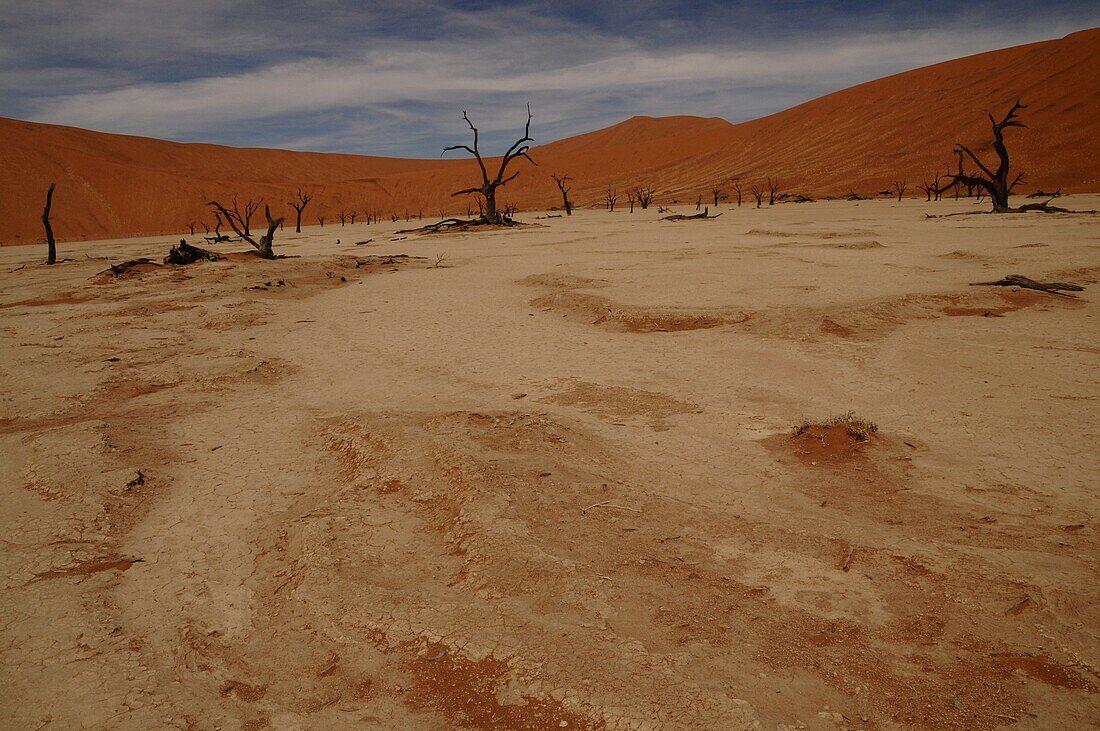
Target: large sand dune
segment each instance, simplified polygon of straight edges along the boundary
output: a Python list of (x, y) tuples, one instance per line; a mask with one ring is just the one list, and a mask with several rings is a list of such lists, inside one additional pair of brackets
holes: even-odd
[[(395, 224), (316, 229), (280, 236), (275, 250), (295, 257), (145, 268), (121, 277), (100, 274), (111, 262), (166, 252), (171, 237), (62, 245), (63, 264), (42, 266), (38, 246), (0, 249), (0, 537), (0, 728), (131, 729), (1085, 729), (1100, 726), (1100, 571), (1097, 337), (1100, 248), (1095, 215), (973, 216), (927, 219), (923, 213), (978, 210), (974, 202), (835, 202), (755, 208), (723, 206), (718, 220), (661, 223), (656, 212), (585, 211), (535, 227), (457, 235), (394, 237)], [(1084, 284), (1078, 297), (970, 285), (1012, 272)], [(804, 425), (848, 411), (878, 424)], [(1100, 208), (1098, 196), (1073, 197), (1073, 208)]]
[[(766, 118), (735, 125), (716, 118), (634, 118), (611, 128), (538, 147), (531, 153), (541, 166), (524, 170), (503, 197), (523, 207), (553, 205), (557, 198), (549, 173), (569, 173), (576, 181), (575, 199), (583, 205), (595, 203), (606, 185), (651, 184), (663, 200), (693, 200), (716, 182), (738, 177), (750, 183), (778, 175), (789, 189), (816, 195), (856, 191), (872, 195), (900, 176), (913, 186), (950, 162), (953, 142), (964, 141), (987, 150), (989, 133), (985, 112), (1002, 110), (1020, 96), (1030, 107), (1022, 114), (1030, 129), (1010, 132), (1014, 163), (1027, 173), (1026, 189), (1062, 187), (1075, 192), (1100, 190), (1100, 162), (1095, 141), (1100, 135), (1097, 106), (1100, 101), (1100, 30), (1087, 30), (1059, 40), (1032, 44), (938, 64), (847, 89)], [(41, 202), (50, 180), (58, 183), (55, 230), (62, 240), (185, 230), (189, 222), (212, 218), (202, 204), (211, 197), (262, 196), (277, 204), (278, 216), (291, 211), (285, 204), (299, 185), (317, 194), (307, 218), (348, 208), (437, 216), (442, 207), (452, 214), (466, 209), (448, 194), (472, 181), (476, 168), (466, 160), (408, 160), (175, 143), (11, 120), (0, 120), (0, 242), (25, 243), (41, 238)], [(456, 115), (455, 142), (464, 142), (465, 129)]]

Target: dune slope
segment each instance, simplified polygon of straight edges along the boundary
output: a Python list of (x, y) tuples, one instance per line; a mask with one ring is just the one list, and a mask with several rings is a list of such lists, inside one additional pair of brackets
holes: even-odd
[[(636, 117), (612, 127), (538, 147), (532, 153), (540, 168), (524, 170), (503, 197), (523, 207), (554, 205), (560, 199), (549, 177), (551, 171), (573, 176), (577, 204), (596, 205), (607, 185), (622, 189), (637, 182), (657, 188), (661, 202), (693, 201), (717, 183), (739, 178), (746, 188), (770, 175), (779, 176), (787, 189), (815, 195), (856, 191), (869, 195), (887, 187), (894, 178), (905, 179), (912, 189), (950, 162), (952, 143), (962, 140), (989, 154), (987, 111), (999, 111), (1019, 97), (1028, 104), (1023, 117), (1029, 129), (1012, 131), (1010, 142), (1014, 163), (1028, 174), (1023, 189), (1062, 187), (1073, 192), (1100, 191), (1100, 164), (1093, 141), (1099, 131), (1095, 111), (1100, 95), (1100, 83), (1091, 71), (1100, 66), (1100, 28), (1052, 40), (954, 60), (856, 86), (759, 120), (733, 125), (721, 119)], [(41, 200), (50, 181), (58, 182), (54, 229), (61, 240), (183, 231), (213, 220), (203, 204), (212, 197), (263, 196), (274, 205), (275, 216), (293, 214), (286, 203), (300, 185), (316, 194), (305, 221), (314, 225), (318, 213), (331, 219), (342, 209), (429, 217), (466, 211), (467, 201), (449, 198), (452, 191), (469, 183), (476, 169), (468, 160), (416, 160), (185, 144), (0, 118), (0, 243), (29, 243), (41, 238)]]

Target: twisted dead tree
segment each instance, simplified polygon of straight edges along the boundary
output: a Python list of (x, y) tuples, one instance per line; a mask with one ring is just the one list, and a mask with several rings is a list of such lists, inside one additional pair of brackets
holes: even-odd
[(556, 174), (551, 175), (561, 193), (563, 200), (563, 207), (566, 214), (571, 217), (573, 205), (568, 196), (569, 189), (565, 184), (572, 179), (568, 176), (560, 176)]
[(479, 148), (479, 130), (470, 120), (465, 110), (462, 115), (473, 135), (473, 145), (457, 145), (445, 147), (442, 154), (452, 150), (462, 150), (472, 155), (477, 161), (482, 177), (481, 184), (451, 193), (451, 197), (474, 194), (479, 196), (485, 202), (481, 216), (477, 219), (466, 221), (452, 219), (433, 225), (437, 230), (445, 224), (463, 226), (480, 224), (512, 226), (515, 222), (509, 217), (497, 210), (497, 190), (520, 175), (518, 171), (506, 176), (509, 165), (518, 158), (526, 158), (531, 164), (537, 165), (529, 156), (530, 144), (534, 139), (529, 135), (532, 116), (529, 103), (527, 109), (528, 115), (523, 136), (511, 145), (501, 159), (496, 174), (491, 176)]
[(896, 194), (898, 202), (902, 202), (903, 196), (908, 189), (906, 181), (901, 181), (895, 180), (893, 183), (893, 187)]
[[(215, 212), (215, 221), (214, 236), (204, 236), (205, 240), (213, 243), (217, 243), (230, 241), (230, 237), (220, 233), (220, 230), (223, 224), (223, 220), (220, 213)], [(207, 233), (209, 233), (209, 229), (207, 226)]]
[(727, 199), (728, 197), (723, 191), (720, 185), (714, 185), (711, 190), (712, 201), (714, 206), (717, 207), (721, 201)]
[(240, 214), (235, 211), (230, 211), (217, 201), (210, 201), (206, 204), (215, 209), (217, 213), (221, 215), (241, 239), (247, 242), (255, 248), (261, 258), (270, 259), (277, 258), (273, 251), (273, 243), (275, 231), (283, 222), (284, 218), (273, 219), (268, 205), (264, 206), (267, 223), (267, 231), (258, 241), (252, 238), (251, 234), (245, 230)]
[[(1011, 127), (1027, 127), (1017, 117), (1017, 112), (1028, 107), (1017, 100), (1004, 117), (998, 122), (990, 112), (989, 117), (994, 137), (993, 147), (998, 157), (997, 170), (992, 170), (965, 145), (957, 142), (955, 149), (958, 162), (958, 171), (951, 176), (949, 185), (957, 184), (982, 189), (988, 194), (993, 205), (992, 213), (1016, 213), (1030, 211), (1053, 212), (1073, 212), (1066, 209), (1050, 206), (1048, 201), (1041, 203), (1033, 203), (1014, 208), (1009, 205), (1009, 198), (1015, 186), (1023, 180), (1023, 173), (1018, 173), (1010, 180), (1010, 159), (1004, 139), (1004, 131)], [(964, 169), (964, 156), (972, 160), (980, 171), (973, 174), (967, 173)]]
[(742, 185), (739, 181), (735, 181), (733, 185), (734, 190), (737, 195), (737, 206), (741, 207), (742, 203), (743, 193)]
[(769, 206), (774, 205), (780, 198), (780, 183), (777, 176), (774, 180), (770, 176), (767, 180), (767, 186), (769, 198)]
[(633, 214), (636, 201), (635, 193), (632, 191), (628, 193), (629, 209), (629, 213)]
[(256, 201), (250, 200), (245, 203), (243, 213), (238, 205), (237, 196), (234, 194), (232, 202), (233, 206), (232, 211), (235, 215), (237, 223), (243, 228), (244, 234), (251, 235), (250, 222), (251, 218), (256, 212), (263, 201), (263, 197)]
[(325, 215), (318, 215), (317, 218), (317, 222), (318, 220), (319, 227), (323, 228), (324, 227), (325, 219)]
[(653, 189), (649, 187), (635, 186), (632, 191), (632, 193), (638, 204), (643, 210), (648, 209), (649, 205), (652, 203), (655, 193)]
[(762, 205), (763, 196), (765, 192), (760, 186), (752, 186), (751, 191), (752, 196), (755, 198), (756, 204), (755, 208), (760, 208)]
[(610, 187), (608, 187), (605, 193), (604, 201), (608, 210), (613, 212), (616, 204), (620, 196), (617, 190)]
[(309, 203), (313, 198), (313, 194), (305, 193), (299, 188), (297, 192), (297, 200), (288, 202), (288, 205), (295, 209), (296, 215), (295, 233), (301, 233), (301, 225), (302, 213)]
[(52, 265), (56, 263), (56, 244), (50, 220), (50, 216), (52, 205), (52, 199), (57, 183), (51, 182), (47, 194), (44, 209), (41, 218), (44, 227), (47, 246), (48, 248), (46, 265)]

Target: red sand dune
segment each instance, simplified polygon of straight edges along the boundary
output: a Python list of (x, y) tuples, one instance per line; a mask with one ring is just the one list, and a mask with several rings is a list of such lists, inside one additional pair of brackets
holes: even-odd
[[(953, 142), (962, 141), (990, 155), (988, 112), (1002, 113), (1018, 96), (1029, 106), (1021, 115), (1028, 128), (1008, 132), (1014, 167), (1027, 173), (1021, 191), (1061, 187), (1070, 192), (1100, 192), (1100, 161), (1095, 141), (1100, 135), (1100, 29), (933, 65), (853, 87), (761, 119), (735, 125), (720, 119), (635, 117), (613, 127), (534, 148), (538, 169), (525, 166), (519, 178), (505, 189), (501, 200), (527, 207), (555, 205), (561, 201), (549, 175), (553, 172), (570, 174), (576, 182), (573, 197), (579, 205), (595, 204), (608, 184), (623, 189), (638, 182), (656, 188), (659, 202), (692, 201), (716, 183), (739, 177), (747, 187), (777, 174), (786, 190), (822, 196), (856, 191), (868, 196), (888, 187), (895, 178), (907, 179), (912, 189), (950, 162)], [(203, 204), (212, 198), (263, 196), (275, 205), (276, 215), (294, 214), (285, 203), (299, 186), (316, 194), (305, 220), (312, 225), (318, 212), (332, 217), (340, 208), (375, 209), (384, 214), (423, 211), (426, 218), (465, 212), (466, 202), (448, 194), (475, 181), (476, 169), (470, 160), (415, 160), (185, 144), (0, 118), (0, 242), (27, 243), (41, 239), (40, 211), (49, 181), (57, 181), (54, 229), (61, 240), (185, 231), (189, 222), (213, 219)], [(466, 141), (461, 124), (455, 124), (455, 142)]]

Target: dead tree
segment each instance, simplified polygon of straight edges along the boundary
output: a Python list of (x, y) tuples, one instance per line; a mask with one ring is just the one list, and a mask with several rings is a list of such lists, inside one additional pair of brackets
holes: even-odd
[(471, 129), (473, 136), (473, 146), (459, 145), (444, 147), (443, 154), (452, 150), (464, 150), (473, 156), (477, 161), (482, 177), (482, 184), (454, 192), (451, 197), (474, 194), (479, 195), (484, 199), (485, 206), (481, 218), (478, 222), (493, 225), (511, 225), (513, 221), (498, 211), (496, 197), (498, 189), (514, 179), (519, 175), (518, 171), (505, 178), (509, 165), (517, 158), (522, 157), (535, 164), (528, 154), (530, 147), (529, 143), (533, 141), (530, 135), (530, 127), (532, 115), (528, 104), (528, 115), (523, 136), (511, 145), (502, 158), (495, 176), (491, 177), (479, 149), (479, 132), (469, 119), (466, 111), (463, 111), (463, 118)]
[[(244, 234), (250, 235), (250, 222), (251, 218), (256, 212), (263, 201), (263, 197), (256, 201), (250, 200), (245, 204), (243, 213), (238, 206), (237, 197), (238, 196), (234, 195), (232, 212), (239, 227), (243, 228)], [(232, 226), (234, 221), (229, 221)]]
[(737, 195), (737, 206), (741, 207), (742, 204), (743, 192), (741, 183), (739, 181), (735, 181), (733, 186), (735, 191)]
[(273, 252), (273, 241), (275, 232), (285, 218), (273, 219), (268, 205), (264, 206), (266, 219), (268, 226), (266, 234), (257, 241), (251, 237), (250, 233), (243, 230), (239, 213), (229, 211), (217, 201), (211, 201), (206, 204), (211, 206), (224, 217), (236, 234), (243, 240), (247, 242), (257, 250), (261, 258), (270, 259), (277, 258)]
[(714, 185), (711, 190), (712, 201), (714, 206), (717, 207), (721, 201), (727, 199), (728, 197), (722, 190), (722, 188), (718, 185)]
[(347, 217), (347, 213), (344, 209), (338, 212), (337, 217), (339, 220), (342, 227), (345, 225)]
[(616, 204), (620, 196), (617, 191), (609, 186), (606, 191), (604, 200), (608, 210), (613, 212)]
[(358, 216), (358, 211), (357, 211), (352, 210), (349, 214), (349, 221), (351, 224), (355, 224), (357, 216)]
[(652, 202), (655, 194), (653, 189), (649, 187), (635, 186), (632, 191), (632, 193), (638, 204), (643, 210), (647, 209)]
[(755, 208), (759, 208), (762, 206), (762, 202), (765, 191), (759, 186), (752, 186), (751, 191), (752, 196), (755, 198), (756, 204)]
[[(988, 193), (993, 204), (993, 213), (1017, 212), (1009, 206), (1009, 197), (1013, 189), (1023, 178), (1023, 173), (1018, 174), (1009, 182), (1010, 164), (1008, 152), (1004, 142), (1004, 130), (1010, 127), (1026, 127), (1017, 118), (1017, 111), (1026, 108), (1018, 99), (1005, 116), (999, 122), (989, 113), (994, 139), (993, 147), (998, 156), (999, 163), (995, 172), (988, 167), (965, 145), (957, 142), (955, 149), (958, 160), (958, 172), (952, 175), (952, 183), (982, 188)], [(969, 174), (964, 171), (964, 155), (970, 158), (978, 167), (981, 173)], [(1044, 204), (1030, 204), (1029, 210), (1040, 210)]]
[(295, 233), (301, 233), (301, 226), (302, 212), (313, 198), (313, 194), (305, 193), (299, 188), (297, 192), (297, 201), (288, 202), (288, 205), (295, 209), (296, 215)]
[(190, 222), (188, 225), (190, 235), (194, 236), (195, 232), (195, 222)]
[(629, 212), (633, 214), (634, 210), (636, 199), (635, 194), (632, 192), (628, 193), (629, 208)]
[(573, 205), (568, 196), (569, 188), (567, 188), (566, 183), (572, 179), (568, 176), (559, 176), (553, 173), (550, 177), (554, 180), (562, 195), (563, 201), (563, 207), (566, 215), (571, 216)]
[(907, 189), (907, 185), (906, 181), (902, 180), (902, 181), (895, 180), (893, 183), (894, 192), (896, 193), (898, 202), (902, 202), (903, 196)]
[(317, 218), (318, 223), (321, 228), (325, 227), (324, 226), (325, 220), (325, 216), (323, 215), (318, 215)]
[(767, 181), (767, 186), (769, 198), (769, 205), (774, 205), (779, 198), (780, 183), (778, 177), (773, 180), (770, 176)]
[(48, 250), (47, 255), (47, 265), (52, 265), (56, 263), (56, 244), (50, 220), (50, 216), (52, 205), (52, 199), (57, 183), (51, 182), (47, 194), (44, 209), (41, 218), (43, 223)]
[(221, 214), (215, 212), (215, 220), (214, 235), (203, 237), (208, 241), (212, 243), (218, 243), (230, 240), (230, 237), (221, 234), (220, 229), (223, 224), (223, 220)]

